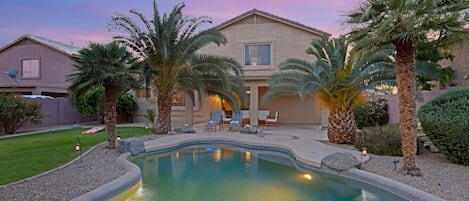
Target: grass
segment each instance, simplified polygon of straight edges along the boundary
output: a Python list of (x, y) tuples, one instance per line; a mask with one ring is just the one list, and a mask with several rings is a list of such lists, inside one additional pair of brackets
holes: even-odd
[[(83, 135), (81, 132), (88, 129), (80, 128), (75, 129), (70, 129), (16, 137), (3, 139), (0, 139), (0, 185), (6, 184), (33, 176), (63, 165), (79, 156), (74, 146), (77, 142), (80, 138), (82, 154), (92, 147), (102, 142), (107, 141), (107, 135), (105, 131), (90, 135)], [(149, 131), (139, 127), (117, 127), (117, 134), (124, 138), (149, 134)]]

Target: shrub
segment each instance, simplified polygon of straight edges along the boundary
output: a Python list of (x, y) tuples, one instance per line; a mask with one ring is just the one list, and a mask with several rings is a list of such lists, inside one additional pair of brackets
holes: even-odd
[(118, 97), (117, 104), (117, 113), (121, 114), (130, 115), (138, 109), (138, 106), (136, 101), (135, 100), (133, 95), (128, 93), (125, 93)]
[(432, 100), (421, 107), (418, 112), (418, 115), (423, 131), (436, 147), (451, 161), (465, 165), (469, 165), (469, 88), (464, 88), (459, 90), (448, 92)]
[[(356, 134), (355, 147), (360, 150), (362, 147), (366, 147), (368, 152), (379, 155), (402, 156), (402, 149), (401, 136), (399, 128), (399, 124), (391, 124), (380, 127), (369, 127), (365, 128)], [(417, 145), (417, 153), (421, 153), (423, 146), (422, 142), (418, 141)]]
[(380, 98), (378, 99), (373, 99), (369, 101), (366, 105), (362, 105), (356, 106), (353, 110), (356, 122), (357, 128), (361, 129), (367, 127), (379, 125), (383, 125), (387, 124), (389, 120), (388, 107), (387, 100), (385, 99)]
[(87, 117), (90, 117), (95, 115), (102, 116), (104, 115), (104, 87), (96, 87), (91, 89), (90, 89), (80, 96), (75, 103), (77, 110)]
[[(104, 114), (104, 87), (96, 87), (89, 90), (79, 97), (75, 104), (77, 110), (85, 115), (85, 116), (90, 117), (94, 115), (103, 116)], [(117, 113), (120, 114), (131, 115), (138, 107), (138, 106), (132, 95), (127, 93), (119, 94), (117, 101)]]
[(22, 97), (13, 95), (0, 94), (0, 130), (4, 130), (7, 134), (11, 134), (15, 133), (18, 129), (28, 123), (33, 124), (40, 124), (44, 116), (41, 112), (41, 103), (34, 101), (25, 101)]

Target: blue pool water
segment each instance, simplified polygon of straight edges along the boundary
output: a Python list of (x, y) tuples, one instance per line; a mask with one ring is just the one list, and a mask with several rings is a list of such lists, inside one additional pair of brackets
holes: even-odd
[(405, 199), (370, 185), (347, 178), (338, 176), (320, 171), (307, 169), (295, 162), (289, 154), (276, 151), (249, 149), (232, 145), (222, 144), (224, 145), (197, 145), (187, 146), (170, 152), (151, 154), (136, 158), (133, 162), (141, 168), (143, 185), (128, 201), (142, 200), (163, 201), (344, 201), (348, 200), (367, 201), (397, 201)]

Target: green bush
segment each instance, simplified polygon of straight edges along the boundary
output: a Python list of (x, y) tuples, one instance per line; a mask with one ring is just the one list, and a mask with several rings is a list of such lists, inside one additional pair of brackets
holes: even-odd
[(436, 147), (450, 160), (457, 163), (465, 165), (469, 165), (469, 88), (464, 88), (459, 90), (448, 92), (436, 98), (422, 106), (418, 111), (418, 115), (423, 131)]
[(41, 112), (41, 105), (39, 102), (27, 101), (19, 96), (11, 95), (0, 93), (0, 131), (3, 130), (8, 134), (14, 134), (18, 129), (26, 124), (40, 124), (44, 116)]
[(125, 93), (118, 97), (117, 104), (117, 113), (120, 114), (130, 115), (138, 109), (138, 105), (136, 101), (135, 100), (133, 95), (128, 93)]
[[(90, 117), (94, 115), (103, 116), (104, 114), (104, 87), (96, 87), (89, 90), (77, 99), (75, 105), (78, 111), (82, 113), (86, 116)], [(127, 93), (119, 93), (117, 101), (117, 113), (120, 114), (131, 115), (134, 111), (138, 109), (138, 106), (132, 95)]]
[(363, 105), (356, 106), (353, 110), (356, 122), (357, 128), (361, 129), (367, 127), (379, 125), (381, 126), (387, 124), (389, 120), (388, 108), (388, 104), (386, 99), (378, 98), (380, 99), (374, 99), (370, 100), (367, 104)]
[[(369, 127), (365, 128), (356, 134), (355, 147), (359, 149), (366, 147), (368, 152), (373, 154), (382, 155), (398, 156), (402, 156), (402, 147), (401, 136), (399, 128), (399, 124), (391, 124), (380, 127)], [(423, 146), (422, 142), (418, 141), (417, 146), (417, 153), (421, 153)]]

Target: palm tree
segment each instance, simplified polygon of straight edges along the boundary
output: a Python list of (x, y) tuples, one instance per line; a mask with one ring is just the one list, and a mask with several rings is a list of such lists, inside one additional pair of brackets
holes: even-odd
[(119, 89), (130, 86), (132, 83), (136, 83), (136, 76), (139, 71), (138, 66), (138, 60), (122, 46), (115, 42), (107, 44), (90, 43), (88, 47), (79, 51), (78, 56), (72, 58), (75, 68), (73, 73), (69, 75), (69, 80), (71, 84), (68, 88), (71, 94), (71, 98), (75, 99), (82, 95), (87, 91), (97, 86), (103, 86), (105, 95), (104, 102), (104, 119), (107, 135), (108, 133), (108, 149), (115, 149), (115, 129), (117, 122), (117, 113), (116, 108), (117, 100), (117, 96)]
[(199, 27), (212, 21), (205, 17), (188, 17), (181, 14), (185, 4), (177, 4), (171, 12), (160, 17), (156, 0), (153, 3), (153, 17), (150, 21), (141, 13), (135, 10), (130, 10), (131, 14), (136, 16), (145, 27), (141, 28), (130, 17), (120, 14), (114, 15), (110, 29), (124, 30), (125, 34), (113, 38), (130, 48), (145, 62), (148, 69), (144, 71), (151, 74), (145, 76), (149, 79), (149, 84), (156, 90), (158, 112), (156, 133), (164, 134), (171, 130), (171, 115), (172, 97), (178, 92), (185, 92), (192, 96), (194, 91), (199, 93), (201, 104), (206, 94), (215, 94), (234, 105), (236, 100), (245, 100), (243, 76), (243, 72), (240, 65), (231, 58), (202, 55), (197, 54), (198, 50), (207, 45), (212, 44), (221, 45), (227, 42), (225, 37), (213, 29), (198, 31)]
[(366, 50), (377, 48), (383, 45), (391, 44), (395, 47), (396, 55), (398, 97), (399, 103), (400, 129), (402, 137), (402, 148), (404, 160), (403, 170), (413, 175), (417, 169), (415, 168), (416, 146), (417, 123), (416, 114), (416, 72), (414, 56), (414, 46), (422, 36), (428, 36), (435, 34), (445, 37), (451, 38), (455, 41), (468, 41), (469, 33), (464, 27), (469, 18), (461, 15), (469, 6), (469, 2), (465, 0), (368, 0), (365, 2), (361, 3), (359, 7), (347, 15), (346, 23), (352, 25), (352, 31), (349, 33), (352, 40), (356, 42), (357, 49)]
[[(309, 95), (315, 95), (321, 100), (322, 104), (328, 108), (330, 112), (327, 134), (330, 142), (341, 144), (352, 144), (355, 138), (356, 126), (353, 111), (353, 106), (359, 104), (366, 103), (368, 97), (363, 93), (366, 88), (373, 88), (382, 84), (392, 84), (392, 80), (388, 80), (385, 78), (392, 78), (395, 69), (387, 48), (370, 55), (364, 60), (357, 62), (351, 60), (348, 52), (350, 45), (345, 37), (341, 37), (337, 39), (330, 39), (325, 35), (322, 40), (313, 40), (306, 52), (317, 59), (314, 63), (299, 59), (288, 59), (279, 65), (280, 72), (271, 76), (269, 89), (264, 97), (264, 101), (269, 101), (279, 96), (286, 95), (298, 95), (302, 97)], [(353, 49), (350, 54), (354, 54)]]

